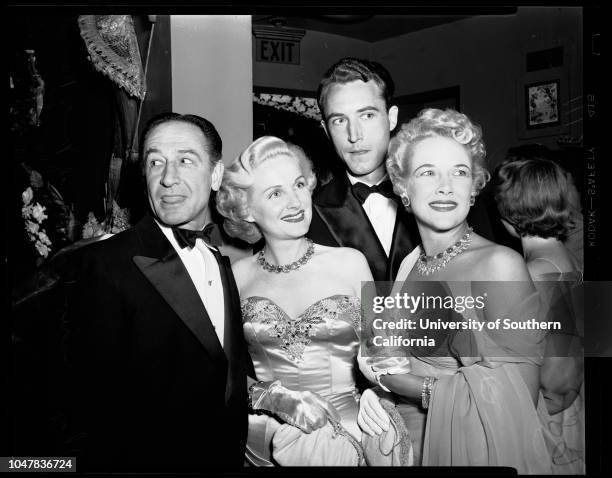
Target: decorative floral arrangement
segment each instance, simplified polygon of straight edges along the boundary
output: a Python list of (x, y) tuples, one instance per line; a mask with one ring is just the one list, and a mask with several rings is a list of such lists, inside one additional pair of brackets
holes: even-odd
[(24, 227), (29, 241), (33, 244), (37, 258), (36, 262), (38, 266), (54, 253), (74, 242), (75, 219), (71, 205), (66, 204), (62, 196), (54, 186), (43, 178), (41, 174), (24, 163), (20, 164), (28, 175), (29, 185), (22, 193), (22, 202), (21, 215), (24, 221)]
[(92, 212), (89, 212), (87, 222), (83, 225), (82, 234), (83, 239), (88, 239), (103, 236), (107, 234), (116, 234), (130, 227), (129, 218), (130, 220), (129, 210), (126, 208), (120, 208), (117, 203), (113, 200), (113, 213), (109, 224), (107, 224), (105, 220), (100, 223)]
[(25, 228), (30, 240), (34, 245), (37, 252), (42, 258), (47, 258), (51, 250), (52, 244), (42, 224), (48, 217), (45, 213), (46, 208), (37, 202), (33, 203), (34, 192), (31, 187), (28, 187), (22, 194), (23, 205), (22, 210), (22, 216), (25, 221)]
[(253, 93), (253, 101), (258, 104), (273, 107), (277, 109), (286, 111), (306, 117), (317, 121), (321, 121), (321, 115), (315, 98), (302, 97), (267, 93)]
[(89, 219), (83, 228), (83, 239), (80, 239), (72, 207), (66, 204), (59, 192), (36, 171), (22, 162), (22, 166), (28, 174), (30, 184), (22, 193), (22, 203), (21, 215), (25, 222), (24, 227), (35, 255), (36, 267), (17, 281), (12, 290), (12, 305), (17, 306), (54, 288), (60, 279), (68, 263), (68, 259), (73, 251), (93, 241), (104, 239), (111, 233), (116, 233), (130, 226), (128, 209), (121, 209), (114, 201), (113, 210), (108, 226), (105, 221), (99, 224), (93, 213), (89, 213)]

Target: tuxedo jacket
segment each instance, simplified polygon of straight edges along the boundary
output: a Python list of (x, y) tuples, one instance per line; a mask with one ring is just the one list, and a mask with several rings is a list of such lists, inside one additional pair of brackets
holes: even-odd
[(308, 235), (314, 242), (328, 246), (338, 246), (355, 248), (363, 253), (367, 259), (375, 281), (390, 281), (394, 280), (402, 260), (421, 242), (414, 216), (406, 211), (398, 198), (394, 199), (398, 204), (389, 256), (387, 256), (359, 200), (353, 195), (350, 183), (346, 174), (338, 174), (328, 183), (317, 190), (313, 196), (313, 217)]
[(151, 216), (147, 215), (134, 227), (115, 236), (82, 249), (79, 259), (80, 264), (66, 323), (66, 339), (67, 359), (72, 371), (70, 426), (73, 447), (79, 471), (193, 472), (212, 468), (242, 467), (248, 423), (246, 387), (246, 377), (250, 362), (243, 336), (239, 296), (227, 258), (217, 255), (223, 284), (225, 307), (224, 343), (222, 347), (204, 306), (180, 258)]

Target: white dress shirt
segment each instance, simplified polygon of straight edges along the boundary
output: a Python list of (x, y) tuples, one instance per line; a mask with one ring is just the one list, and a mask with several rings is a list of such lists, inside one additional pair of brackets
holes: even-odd
[[(389, 255), (392, 242), (397, 210), (397, 202), (378, 193), (372, 193), (367, 198), (362, 206), (387, 256)], [(379, 184), (388, 178), (386, 176), (373, 185), (359, 178), (353, 176), (347, 173), (351, 185), (361, 182), (369, 186), (373, 186)]]
[(193, 249), (180, 247), (175, 238), (171, 228), (156, 222), (180, 257), (205, 307), (222, 346), (224, 337), (224, 293), (218, 264), (208, 245), (201, 239), (196, 239), (196, 244)]

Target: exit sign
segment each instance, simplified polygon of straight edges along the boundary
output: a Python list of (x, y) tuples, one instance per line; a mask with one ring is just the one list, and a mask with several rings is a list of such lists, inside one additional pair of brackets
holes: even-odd
[(270, 62), (300, 65), (300, 45), (299, 41), (282, 40), (267, 38), (256, 38), (256, 60), (262, 62)]
[(253, 25), (253, 33), (255, 37), (255, 48), (256, 52), (255, 59), (259, 62), (270, 62), (275, 63), (300, 65), (300, 42), (305, 34), (305, 30), (294, 29), (281, 26), (259, 25)]

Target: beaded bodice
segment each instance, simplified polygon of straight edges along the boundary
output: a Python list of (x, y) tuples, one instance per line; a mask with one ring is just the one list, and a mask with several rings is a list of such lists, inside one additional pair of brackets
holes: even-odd
[(360, 311), (360, 302), (358, 297), (343, 295), (335, 295), (318, 300), (293, 319), (284, 310), (273, 301), (265, 297), (255, 296), (242, 300), (243, 328), (258, 380), (281, 380), (284, 386), (301, 390), (306, 389), (323, 393), (329, 393), (354, 387), (354, 367), (359, 345)]

